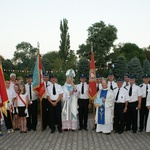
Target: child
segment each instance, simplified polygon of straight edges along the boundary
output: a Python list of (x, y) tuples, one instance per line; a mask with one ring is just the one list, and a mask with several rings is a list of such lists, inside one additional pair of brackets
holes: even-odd
[(5, 122), (6, 127), (8, 131), (7, 133), (9, 133), (13, 132), (12, 117), (12, 108), (13, 110), (12, 101), (14, 97), (15, 99), (15, 96), (14, 91), (10, 89), (10, 81), (8, 81), (6, 80), (5, 82), (7, 94), (8, 96), (8, 100), (9, 100), (7, 104), (8, 105), (7, 116), (7, 117), (3, 114)]
[(19, 86), (20, 85), (16, 84), (14, 86), (15, 95), (16, 95), (14, 99), (13, 97), (13, 116), (14, 126), (14, 130), (19, 131), (17, 130), (21, 130), (19, 129), (20, 127), (20, 120), (18, 114), (18, 109), (16, 108), (17, 106), (16, 107), (17, 96), (19, 92), (20, 91)]
[(20, 133), (27, 133), (26, 124), (26, 119), (27, 113), (28, 109), (27, 111), (29, 101), (28, 96), (26, 91), (25, 86), (24, 84), (20, 84), (19, 87), (20, 87), (20, 91), (17, 95), (17, 104), (18, 112), (20, 119), (21, 125), (21, 129)]

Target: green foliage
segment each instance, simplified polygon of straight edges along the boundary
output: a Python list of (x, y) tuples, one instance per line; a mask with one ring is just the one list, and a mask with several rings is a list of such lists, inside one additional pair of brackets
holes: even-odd
[(126, 61), (125, 57), (119, 56), (115, 62), (114, 60), (114, 66), (113, 71), (116, 79), (117, 78), (122, 78), (123, 80), (124, 75), (126, 72)]
[(81, 59), (83, 57), (90, 58), (91, 44), (92, 41), (93, 45), (93, 50), (95, 54), (96, 67), (97, 66), (101, 66), (102, 68), (106, 67), (106, 61), (107, 63), (106, 57), (109, 53), (112, 46), (113, 46), (113, 42), (117, 39), (117, 28), (112, 25), (107, 25), (102, 21), (101, 21), (94, 24), (88, 28), (88, 36), (86, 44), (83, 44), (79, 46), (79, 51), (78, 49), (77, 53)]
[(143, 71), (141, 64), (138, 58), (136, 57), (132, 58), (128, 63), (127, 67), (127, 71), (130, 75), (131, 74), (135, 75), (137, 84), (138, 84), (142, 83), (142, 79)]
[(83, 57), (83, 58), (80, 59), (77, 66), (76, 80), (76, 82), (79, 82), (79, 77), (80, 79), (81, 74), (85, 74), (87, 77), (88, 80), (89, 76), (89, 64), (90, 66), (88, 59)]
[(60, 85), (64, 85), (64, 84), (66, 80), (66, 76), (64, 71), (61, 71), (57, 73), (57, 76), (58, 82)]
[(14, 56), (12, 60), (15, 65), (16, 68), (20, 70), (20, 69), (25, 70), (30, 70), (32, 72), (34, 68), (35, 63), (37, 55), (37, 53), (38, 49), (33, 47), (30, 43), (26, 42), (23, 42), (19, 43), (16, 47), (16, 51), (14, 52)]
[(121, 49), (120, 52), (120, 54), (124, 55), (128, 63), (132, 58), (137, 57), (140, 61), (142, 64), (145, 58), (146, 58), (144, 53), (143, 49), (139, 48), (136, 44), (132, 43), (125, 43)]
[(146, 58), (143, 63), (143, 73), (146, 74), (150, 75), (150, 63)]
[(68, 29), (68, 23), (67, 19), (63, 19), (63, 21), (60, 21), (60, 26), (61, 36), (60, 34), (61, 39), (59, 48), (60, 48), (59, 52), (60, 56), (61, 59), (66, 60), (67, 60), (70, 49), (70, 36), (68, 32), (69, 27)]
[(60, 59), (59, 54), (57, 51), (51, 51), (53, 52), (48, 52), (42, 56), (43, 71), (54, 70), (58, 70), (58, 66), (56, 66), (56, 59)]
[(95, 55), (96, 65), (102, 63), (100, 64), (105, 64), (106, 62), (105, 57), (109, 54), (110, 50), (113, 45), (113, 43), (117, 38), (117, 31), (116, 27), (113, 27), (115, 26), (108, 24), (107, 26), (103, 21), (99, 21), (101, 22), (98, 22), (94, 24), (88, 28), (88, 37), (87, 41), (88, 43), (91, 42), (93, 43), (93, 49), (95, 53)]

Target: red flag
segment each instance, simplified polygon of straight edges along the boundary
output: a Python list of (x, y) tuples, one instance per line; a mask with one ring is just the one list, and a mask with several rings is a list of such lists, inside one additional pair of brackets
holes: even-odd
[(96, 79), (95, 64), (94, 57), (94, 53), (92, 50), (91, 55), (90, 67), (89, 78), (89, 92), (88, 90), (89, 97), (91, 100), (95, 100), (93, 99), (95, 98), (97, 93), (96, 83)]
[(33, 77), (33, 90), (37, 93), (39, 94), (41, 101), (44, 96), (46, 92), (44, 84), (43, 76), (42, 69), (42, 65), (40, 55), (38, 51), (38, 53), (36, 63), (34, 68)]
[(0, 109), (5, 115), (6, 117), (7, 115), (7, 104), (8, 98), (6, 90), (5, 82), (3, 72), (2, 65), (0, 62), (0, 100), (1, 106), (0, 104)]

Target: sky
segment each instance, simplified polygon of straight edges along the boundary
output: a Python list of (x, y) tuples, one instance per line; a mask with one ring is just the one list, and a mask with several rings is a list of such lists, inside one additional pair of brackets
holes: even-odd
[(0, 54), (6, 59), (12, 59), (14, 53), (16, 49), (16, 45), (22, 42), (22, 41), (29, 42), (33, 47), (37, 47), (37, 42), (41, 43), (40, 44), (40, 51), (42, 55), (50, 51), (59, 50), (60, 40), (60, 21), (65, 17), (68, 21), (70, 40), (71, 49), (78, 50), (78, 46), (85, 43), (88, 34), (87, 29), (93, 24), (97, 22), (103, 21), (106, 25), (110, 24), (115, 26), (118, 30), (117, 35), (118, 39), (113, 44), (124, 43), (129, 42), (137, 44), (140, 48), (147, 47), (150, 45), (150, 5), (150, 0), (73, 0), (9, 0), (0, 0)]

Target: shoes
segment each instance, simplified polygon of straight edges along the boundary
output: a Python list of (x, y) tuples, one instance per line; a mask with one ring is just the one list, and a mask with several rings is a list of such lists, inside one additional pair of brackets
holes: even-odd
[(88, 129), (86, 128), (83, 129), (86, 131), (88, 131)]
[(13, 129), (16, 131), (17, 131), (21, 130), (18, 128)]
[(119, 131), (118, 134), (122, 134), (123, 132), (124, 131)]
[(82, 130), (84, 128), (80, 128), (77, 130)]
[(110, 135), (112, 133), (106, 133), (106, 135)]
[(7, 133), (12, 133), (13, 131), (13, 129), (8, 129)]
[(0, 131), (0, 136), (3, 136), (3, 134), (1, 130)]
[(33, 128), (33, 131), (36, 131), (36, 128)]
[(124, 131), (128, 131), (132, 129), (125, 128)]
[(133, 133), (135, 133), (137, 132), (133, 130)]
[(24, 131), (20, 131), (20, 133), (24, 133)]
[(23, 131), (23, 133), (27, 133), (27, 131)]
[(119, 131), (117, 130), (115, 130), (114, 133), (119, 133)]
[(60, 132), (58, 133), (62, 133), (62, 129), (57, 130)]
[(68, 129), (64, 129), (64, 131), (70, 131)]
[(140, 129), (139, 128), (138, 132), (142, 132), (144, 130)]
[(52, 135), (55, 131), (56, 130), (51, 130)]

